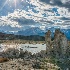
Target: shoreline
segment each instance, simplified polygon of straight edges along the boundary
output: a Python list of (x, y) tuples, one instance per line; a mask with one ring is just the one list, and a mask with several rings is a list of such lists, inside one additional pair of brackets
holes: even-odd
[(11, 44), (9, 43), (21, 44), (26, 44), (24, 43), (32, 44), (36, 44), (45, 43), (45, 41), (40, 41), (28, 40), (0, 40), (0, 43), (7, 43)]

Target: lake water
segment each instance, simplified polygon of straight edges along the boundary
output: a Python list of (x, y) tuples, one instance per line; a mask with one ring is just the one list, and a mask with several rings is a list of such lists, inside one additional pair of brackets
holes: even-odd
[(24, 50), (22, 51), (26, 51), (26, 50), (32, 53), (32, 54), (40, 52), (42, 50), (46, 50), (46, 44), (0, 44), (0, 52), (4, 51), (9, 48), (15, 48), (20, 50), (20, 48)]

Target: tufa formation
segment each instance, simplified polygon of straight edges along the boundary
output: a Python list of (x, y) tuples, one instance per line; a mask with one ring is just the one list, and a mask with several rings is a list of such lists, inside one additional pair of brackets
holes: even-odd
[(64, 33), (61, 32), (60, 29), (56, 29), (54, 35), (54, 40), (52, 41), (51, 35), (51, 31), (49, 29), (48, 32), (47, 31), (45, 35), (46, 49), (47, 55), (52, 55), (58, 58), (59, 57), (63, 58), (61, 57), (63, 57), (64, 59), (67, 54), (66, 52), (69, 52), (67, 50), (68, 46), (68, 42), (66, 36), (65, 37)]

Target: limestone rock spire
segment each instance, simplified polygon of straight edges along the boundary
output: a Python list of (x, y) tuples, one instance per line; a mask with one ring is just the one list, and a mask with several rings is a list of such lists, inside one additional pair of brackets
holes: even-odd
[(61, 29), (56, 29), (54, 35), (54, 40), (52, 42), (51, 37), (51, 31), (49, 30), (46, 32), (45, 37), (46, 48), (46, 52), (50, 55), (51, 55), (51, 52), (56, 58), (63, 57), (64, 57), (66, 53), (68, 45), (68, 42), (66, 36), (59, 30)]
[(51, 48), (50, 49), (51, 45), (51, 32), (52, 31), (48, 30), (45, 35), (45, 36), (46, 48), (47, 53), (49, 53)]

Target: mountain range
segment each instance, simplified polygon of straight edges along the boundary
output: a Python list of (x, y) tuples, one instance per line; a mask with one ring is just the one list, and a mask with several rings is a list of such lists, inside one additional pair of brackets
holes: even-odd
[[(53, 38), (55, 30), (56, 29), (58, 29), (53, 27), (51, 28), (45, 28), (45, 30), (41, 30), (41, 29), (37, 27), (33, 27), (25, 30), (19, 31), (18, 30), (17, 34), (20, 35), (28, 36), (33, 35), (45, 36), (45, 34), (49, 29), (51, 31), (52, 35)], [(69, 41), (70, 39), (70, 29), (60, 29), (60, 31), (64, 33)]]
[[(45, 30), (43, 30), (37, 27), (32, 27), (25, 30), (22, 30), (15, 33), (12, 33), (6, 32), (6, 34), (11, 34), (24, 36), (34, 36), (32, 35), (39, 36), (45, 36), (45, 34), (49, 29), (51, 31), (52, 35), (50, 36), (54, 37), (54, 33), (56, 28), (52, 27), (53, 28), (45, 28)], [(70, 39), (70, 29), (60, 29), (60, 31), (64, 33), (69, 41)], [(4, 32), (4, 31), (3, 30), (3, 32)]]
[(44, 36), (45, 32), (39, 28), (37, 27), (31, 27), (33, 28), (29, 28), (25, 30), (19, 31), (16, 33), (19, 35), (29, 36), (32, 35), (37, 35)]

